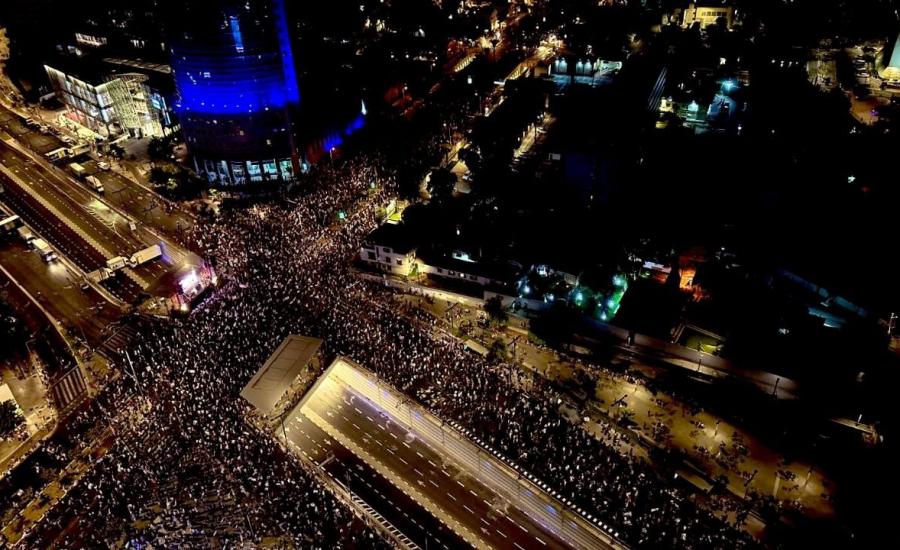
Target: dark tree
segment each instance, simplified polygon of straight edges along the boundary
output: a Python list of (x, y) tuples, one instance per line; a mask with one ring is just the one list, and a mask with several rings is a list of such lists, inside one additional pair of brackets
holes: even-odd
[(508, 316), (502, 304), (502, 299), (498, 296), (489, 299), (485, 302), (484, 309), (492, 321), (493, 322), (499, 325), (505, 324), (508, 319)]
[(10, 400), (0, 403), (0, 437), (7, 438), (23, 423), (24, 419), (19, 411), (15, 402)]

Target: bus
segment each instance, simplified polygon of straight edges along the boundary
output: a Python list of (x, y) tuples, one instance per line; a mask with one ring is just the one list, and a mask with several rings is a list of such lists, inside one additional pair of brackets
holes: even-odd
[(70, 149), (66, 147), (62, 147), (46, 153), (46, 157), (49, 161), (54, 162), (70, 157)]

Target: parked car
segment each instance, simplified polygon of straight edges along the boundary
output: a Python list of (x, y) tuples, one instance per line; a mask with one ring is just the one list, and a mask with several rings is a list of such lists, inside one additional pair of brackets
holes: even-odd
[(109, 163), (104, 161), (100, 161), (99, 163), (98, 161), (98, 167), (102, 170), (103, 170), (107, 171), (111, 169), (111, 167)]

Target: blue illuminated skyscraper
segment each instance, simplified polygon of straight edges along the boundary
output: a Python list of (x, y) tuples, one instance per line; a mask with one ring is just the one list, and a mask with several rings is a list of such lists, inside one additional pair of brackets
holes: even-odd
[(205, 173), (212, 183), (239, 184), (266, 181), (291, 180), (298, 170), (299, 162), (294, 121), (300, 102), (300, 96), (283, 0), (186, 0), (179, 6), (171, 28), (172, 65), (175, 75), (179, 98), (176, 106), (186, 140), (198, 173)]

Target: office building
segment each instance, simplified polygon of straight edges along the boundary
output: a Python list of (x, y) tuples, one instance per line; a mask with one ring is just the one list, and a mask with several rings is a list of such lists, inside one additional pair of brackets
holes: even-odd
[(171, 58), (178, 95), (176, 106), (186, 141), (197, 172), (206, 176), (211, 183), (227, 185), (269, 181), (290, 181), (299, 169), (300, 156), (296, 144), (295, 114), (301, 102), (283, 0), (229, 0), (213, 3), (191, 0), (181, 5), (170, 26)]
[(165, 87), (169, 79), (164, 67), (158, 70), (160, 78), (155, 78), (152, 70), (145, 70), (122, 59), (99, 60), (88, 58), (62, 58), (44, 67), (51, 86), (57, 97), (67, 107), (66, 117), (104, 137), (116, 137), (124, 135), (136, 138), (161, 136), (167, 134), (173, 123), (170, 113)]

